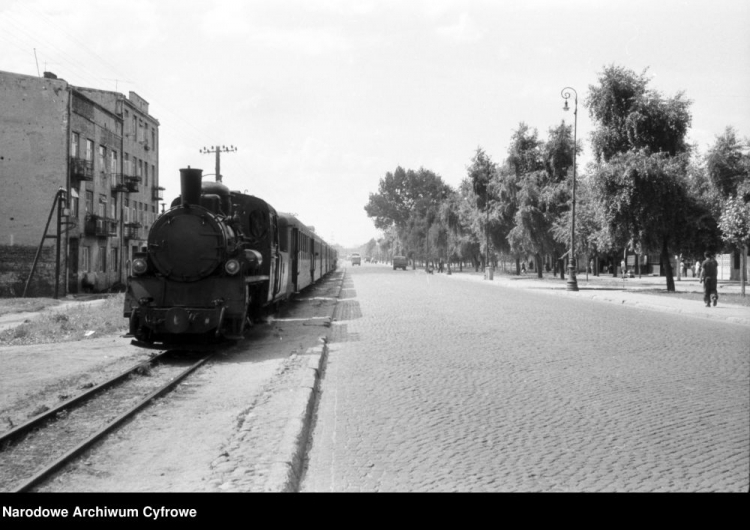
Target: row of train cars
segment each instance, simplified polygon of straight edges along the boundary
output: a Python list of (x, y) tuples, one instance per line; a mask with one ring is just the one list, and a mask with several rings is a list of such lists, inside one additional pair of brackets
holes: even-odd
[(311, 229), (292, 215), (278, 212), (263, 199), (233, 191), (219, 181), (203, 181), (202, 169), (180, 169), (181, 195), (172, 202), (170, 209), (159, 216), (149, 231), (147, 243), (133, 258), (131, 275), (128, 279), (123, 315), (129, 319), (130, 333), (143, 345), (193, 342), (198, 339), (239, 339), (250, 324), (270, 308), (318, 281), (337, 268), (337, 252)]

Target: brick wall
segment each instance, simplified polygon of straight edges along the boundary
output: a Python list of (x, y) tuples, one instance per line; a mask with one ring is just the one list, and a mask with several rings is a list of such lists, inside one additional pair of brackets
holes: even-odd
[[(27, 280), (29, 276), (38, 247), (19, 245), (0, 245), (0, 297), (21, 297)], [(55, 245), (43, 247), (33, 278), (26, 295), (27, 297), (54, 296), (56, 263), (55, 262)], [(61, 269), (61, 277), (60, 294), (62, 294), (64, 286)]]

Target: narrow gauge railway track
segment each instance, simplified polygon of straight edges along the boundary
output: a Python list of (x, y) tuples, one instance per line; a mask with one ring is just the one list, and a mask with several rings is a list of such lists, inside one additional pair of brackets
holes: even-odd
[(0, 436), (0, 490), (16, 492), (30, 491), (90, 447), (115, 428), (133, 416), (155, 399), (165, 394), (212, 357), (213, 353), (202, 353), (196, 363), (195, 358), (178, 357), (175, 350), (162, 353), (79, 395)]

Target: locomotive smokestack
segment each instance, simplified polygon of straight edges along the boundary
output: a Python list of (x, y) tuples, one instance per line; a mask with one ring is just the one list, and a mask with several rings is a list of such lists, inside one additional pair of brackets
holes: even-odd
[(199, 205), (200, 203), (202, 179), (202, 169), (193, 169), (188, 166), (188, 169), (180, 169), (181, 185), (181, 201), (183, 206), (188, 204)]

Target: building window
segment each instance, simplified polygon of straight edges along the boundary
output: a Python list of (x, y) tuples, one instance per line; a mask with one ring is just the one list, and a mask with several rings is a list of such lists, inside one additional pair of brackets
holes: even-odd
[(152, 139), (151, 144), (152, 149), (156, 149), (155, 133), (155, 129), (152, 128), (151, 131), (151, 135)]
[(107, 246), (99, 246), (98, 259), (99, 257), (98, 264), (98, 272), (106, 272), (106, 254)]
[(116, 204), (117, 200), (114, 196), (109, 200), (110, 202), (110, 218), (115, 219), (117, 219), (117, 211)]
[(138, 141), (137, 140), (138, 120), (136, 115), (133, 115), (132, 126), (132, 136), (134, 141)]
[(98, 215), (101, 217), (105, 217), (105, 212), (106, 212), (105, 208), (107, 201), (106, 195), (100, 194), (99, 200)]
[(110, 269), (115, 272), (117, 272), (119, 264), (118, 259), (118, 249), (116, 248), (111, 248), (110, 251)]
[(148, 163), (144, 164), (144, 172), (145, 170), (144, 177), (144, 185), (147, 186), (148, 186), (149, 182), (149, 176), (148, 167)]
[(118, 155), (117, 151), (113, 150), (111, 150), (110, 155), (110, 173), (112, 174), (116, 174), (118, 173), (117, 169)]
[(125, 198), (123, 204), (123, 210), (124, 220), (123, 218), (124, 223), (129, 223), (129, 217), (130, 219), (129, 210), (129, 199)]
[(156, 170), (154, 164), (152, 164), (152, 171), (153, 183), (154, 187), (158, 187), (158, 182)]
[(106, 168), (105, 164), (106, 160), (106, 147), (104, 146), (99, 146), (99, 158), (98, 162), (99, 164), (99, 168), (101, 172), (105, 172)]
[(90, 247), (85, 246), (81, 248), (81, 259), (80, 268), (82, 272), (90, 272)]
[(71, 193), (70, 210), (70, 217), (74, 219), (78, 217), (79, 211), (79, 199), (78, 195), (80, 191), (73, 188), (71, 190), (76, 194)]
[(128, 152), (123, 154), (123, 159), (124, 173), (129, 176), (133, 174), (131, 172), (130, 169), (130, 161)]
[(138, 177), (142, 177), (143, 175), (143, 161), (139, 159), (138, 162), (138, 174), (137, 172)]
[(86, 145), (85, 160), (91, 162), (93, 161), (93, 157), (94, 145), (93, 141), (89, 139), (86, 140)]
[(93, 191), (86, 191), (86, 213), (91, 214), (93, 213)]
[(71, 136), (71, 156), (75, 158), (79, 157), (80, 148), (79, 144), (80, 140), (79, 133), (73, 132)]

